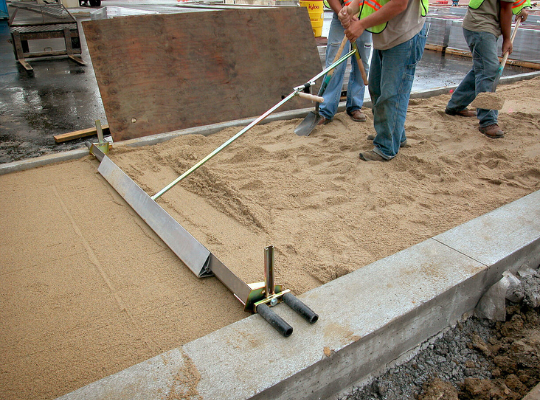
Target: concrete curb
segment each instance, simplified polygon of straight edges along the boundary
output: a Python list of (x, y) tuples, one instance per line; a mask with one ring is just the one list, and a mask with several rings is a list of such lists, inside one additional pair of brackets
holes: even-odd
[(540, 262), (540, 190), (525, 197), (407, 249), (369, 265), (304, 294), (301, 299), (321, 316), (318, 322), (311, 326), (287, 307), (279, 306), (273, 309), (296, 329), (292, 336), (285, 339), (268, 326), (258, 315), (254, 315), (189, 343), (77, 390), (60, 398), (64, 400), (85, 399), (145, 399), (176, 395), (195, 396), (205, 399), (323, 399), (385, 370), (390, 364), (471, 312), (484, 292), (501, 277), (502, 272), (509, 269), (514, 271), (525, 263), (536, 267)]
[(539, 384), (525, 396), (522, 400), (540, 400), (540, 384)]
[[(250, 118), (224, 122), (216, 124), (196, 127), (159, 134), (144, 137), (115, 143), (114, 147), (130, 146), (135, 147), (155, 144), (160, 143), (181, 135), (190, 134), (200, 134), (207, 135), (212, 134), (229, 127), (242, 126), (246, 126), (257, 118)], [(53, 163), (76, 159), (88, 155), (88, 151), (84, 149), (79, 149), (35, 158), (22, 161), (18, 161), (10, 163), (0, 164), (0, 175), (24, 170), (42, 166)], [(305, 117), (309, 112), (313, 111), (313, 107), (276, 113), (270, 115), (260, 124), (281, 120), (286, 120)], [(410, 97), (411, 99), (422, 98), (427, 98), (444, 94), (448, 94), (451, 89), (455, 89), (458, 86), (448, 86), (434, 89), (413, 92)], [(501, 78), (501, 84), (512, 83), (522, 80), (532, 79), (540, 75), (540, 71)], [(346, 109), (346, 102), (341, 102), (337, 108), (340, 113)], [(371, 101), (365, 101), (364, 106), (368, 108), (372, 106)]]

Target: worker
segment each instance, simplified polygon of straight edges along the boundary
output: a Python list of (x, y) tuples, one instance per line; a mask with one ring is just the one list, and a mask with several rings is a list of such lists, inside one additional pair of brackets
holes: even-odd
[(478, 108), (475, 112), (466, 108), (474, 100), (479, 93), (495, 91), (493, 85), (498, 73), (499, 66), (497, 41), (499, 36), (503, 36), (502, 47), (502, 54), (511, 54), (513, 49), (511, 38), (512, 15), (514, 14), (523, 21), (527, 20), (528, 13), (526, 7), (530, 6), (530, 0), (471, 0), (462, 23), (463, 33), (472, 54), (473, 66), (454, 92), (446, 107), (445, 114), (467, 117), (477, 117), (479, 121), (479, 131), (490, 138), (501, 138), (505, 136), (498, 124), (498, 111)]
[[(354, 56), (350, 58), (352, 67), (347, 87), (346, 111), (353, 121), (360, 122), (364, 122), (368, 119), (361, 109), (363, 105), (365, 92), (365, 85), (368, 83), (363, 81), (358, 65)], [(323, 94), (324, 102), (320, 104), (319, 109), (320, 120), (317, 125), (323, 125), (331, 122), (337, 110), (340, 99), (347, 62), (344, 62), (336, 68), (330, 81)], [(324, 0), (325, 5), (334, 11), (333, 17), (331, 22), (326, 50), (326, 67), (332, 64), (337, 52), (344, 37), (344, 29), (337, 15), (344, 5), (342, 0)], [(357, 46), (367, 76), (369, 72), (369, 65), (368, 61), (371, 54), (371, 33), (366, 31), (356, 41)], [(349, 52), (350, 44), (348, 41), (341, 55), (342, 56)], [(346, 0), (348, 4), (352, 0)]]
[(427, 33), (425, 20), (428, 10), (428, 0), (382, 0), (376, 1), (364, 0), (360, 7), (359, 0), (352, 0), (351, 4), (340, 11), (339, 18), (345, 29), (345, 34), (349, 40), (355, 40), (367, 30), (372, 33), (374, 48), (371, 61), (368, 86), (373, 108), (375, 135), (373, 139), (374, 149), (359, 154), (360, 159), (367, 161), (387, 161), (393, 159), (398, 153), (400, 146), (406, 146), (405, 121), (408, 104), (416, 67), (423, 54)]

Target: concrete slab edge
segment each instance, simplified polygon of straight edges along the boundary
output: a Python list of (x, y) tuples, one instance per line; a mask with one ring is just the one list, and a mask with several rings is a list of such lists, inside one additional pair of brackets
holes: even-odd
[(328, 399), (343, 389), (383, 371), (391, 364), (470, 313), (490, 285), (500, 279), (502, 271), (515, 270), (525, 263), (535, 267), (540, 263), (540, 190), (430, 239), (350, 273), (302, 295), (302, 300), (320, 314), (320, 320), (311, 326), (285, 306), (281, 305), (273, 309), (293, 326), (296, 331), (286, 340), (268, 326), (258, 315), (251, 316), (198, 339), (63, 396), (62, 400), (85, 399), (140, 399), (191, 396), (206, 399)]
[(524, 400), (540, 400), (540, 384), (539, 384), (528, 393), (523, 399)]
[[(125, 141), (114, 143), (114, 147), (128, 146), (133, 147), (143, 146), (155, 144), (167, 141), (178, 136), (189, 134), (196, 134), (209, 135), (229, 127), (242, 126), (246, 126), (257, 118), (250, 118), (209, 125), (168, 132)], [(0, 175), (21, 171), (46, 165), (48, 164), (81, 158), (89, 154), (84, 148), (30, 159), (22, 161), (0, 164)], [(286, 120), (305, 117), (314, 107), (307, 108), (275, 113), (267, 117), (261, 124), (281, 120)], [(410, 97), (411, 99), (422, 98), (427, 98), (444, 94), (448, 94), (451, 89), (455, 89), (458, 86), (450, 86), (427, 90), (413, 92)], [(501, 78), (501, 84), (516, 82), (520, 80), (532, 79), (540, 75), (540, 71)], [(346, 102), (341, 102), (338, 107), (339, 112), (345, 111), (346, 106)], [(371, 101), (366, 101), (363, 106), (371, 109)]]

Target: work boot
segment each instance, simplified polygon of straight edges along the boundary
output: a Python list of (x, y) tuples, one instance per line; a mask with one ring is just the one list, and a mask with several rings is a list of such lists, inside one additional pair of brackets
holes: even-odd
[[(404, 141), (400, 143), (400, 147), (403, 148), (412, 147), (408, 144), (407, 139), (404, 140)], [(371, 134), (370, 133), (367, 137), (367, 140), (372, 141), (375, 139), (375, 135)]]
[(497, 124), (493, 124), (486, 127), (479, 127), (479, 131), (488, 137), (496, 139), (496, 138), (500, 138), (504, 137), (504, 133)]
[(379, 161), (381, 162), (388, 161), (378, 154), (371, 150), (372, 151), (364, 152), (363, 152), (359, 154), (359, 158), (363, 160), (364, 161)]
[(476, 117), (476, 111), (469, 110), (466, 108), (462, 110), (459, 111), (453, 110), (447, 108), (446, 107), (445, 112), (447, 115), (457, 116), (468, 117)]
[(365, 122), (367, 119), (366, 115), (359, 109), (351, 112), (347, 111), (347, 113), (351, 118), (353, 121), (358, 122)]
[(320, 126), (325, 125), (333, 121), (331, 120), (333, 119), (329, 119), (321, 115), (320, 114), (320, 118), (316, 125)]

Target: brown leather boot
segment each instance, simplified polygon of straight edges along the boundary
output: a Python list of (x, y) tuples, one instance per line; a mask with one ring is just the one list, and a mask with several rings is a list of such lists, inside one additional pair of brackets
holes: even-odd
[(493, 124), (486, 127), (479, 127), (479, 131), (485, 135), (490, 138), (500, 138), (504, 137), (504, 133), (497, 124)]
[(454, 116), (471, 117), (476, 117), (476, 111), (469, 110), (465, 108), (465, 109), (458, 111), (447, 109), (445, 111), (446, 114)]
[(353, 121), (358, 122), (364, 122), (367, 120), (367, 116), (359, 109), (352, 112), (347, 112), (347, 113), (351, 118)]

